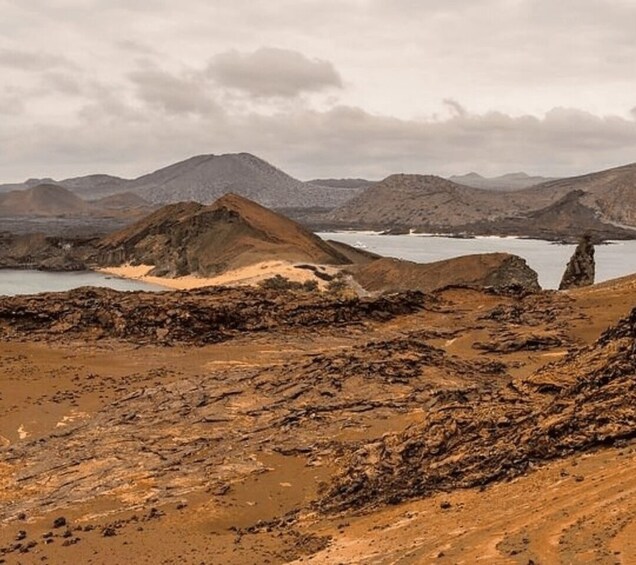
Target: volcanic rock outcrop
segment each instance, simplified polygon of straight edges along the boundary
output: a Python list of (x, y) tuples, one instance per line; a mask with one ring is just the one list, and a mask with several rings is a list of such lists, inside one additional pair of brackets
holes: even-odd
[(564, 290), (587, 286), (594, 284), (595, 274), (595, 258), (594, 260), (595, 251), (590, 236), (586, 235), (581, 240), (577, 246), (574, 253), (569, 261), (559, 286), (559, 290)]
[(537, 273), (532, 270), (521, 257), (505, 253), (491, 253), (464, 256), (447, 260), (423, 264), (391, 258), (382, 258), (367, 264), (349, 269), (358, 283), (368, 291), (385, 290), (394, 291), (412, 289), (428, 292), (449, 286), (488, 287), (498, 290), (517, 288), (529, 292), (535, 292), (540, 290)]
[(422, 421), (399, 433), (388, 434), (379, 441), (367, 444), (346, 458), (342, 470), (321, 502), (322, 509), (339, 511), (348, 508), (368, 508), (432, 494), (439, 491), (483, 485), (495, 480), (514, 477), (548, 460), (635, 436), (636, 429), (636, 308), (629, 316), (607, 331), (591, 346), (570, 354), (561, 361), (542, 368), (526, 380), (513, 381), (509, 387), (492, 394), (487, 392), (469, 402), (456, 399), (439, 405), (423, 416)]
[(247, 199), (233, 194), (227, 194), (209, 206), (193, 203), (183, 203), (166, 206), (130, 227), (104, 238), (99, 245), (100, 251), (95, 259), (98, 264), (116, 266), (127, 262), (154, 266), (152, 274), (160, 276), (180, 276), (190, 274), (202, 276), (215, 276), (227, 270), (239, 268), (269, 260), (342, 265), (350, 263), (350, 259), (321, 239), (298, 224)]
[(367, 320), (386, 320), (395, 315), (415, 312), (429, 304), (434, 304), (434, 299), (419, 292), (410, 292), (375, 298), (350, 298), (346, 300), (327, 294), (258, 289), (234, 289), (219, 287), (208, 288), (183, 292), (133, 292), (125, 293), (103, 288), (82, 288), (66, 292), (0, 298), (0, 336), (4, 339), (55, 339), (74, 338), (93, 339), (114, 338), (143, 343), (181, 343), (200, 344), (221, 342), (244, 333), (273, 331), (277, 329), (298, 332), (305, 328), (315, 331), (322, 327), (359, 324)]
[(86, 269), (85, 259), (87, 255), (93, 252), (94, 239), (88, 238), (75, 238), (49, 237), (39, 234), (17, 235), (2, 233), (0, 237), (0, 268), (22, 268), (39, 269), (51, 271), (77, 271)]

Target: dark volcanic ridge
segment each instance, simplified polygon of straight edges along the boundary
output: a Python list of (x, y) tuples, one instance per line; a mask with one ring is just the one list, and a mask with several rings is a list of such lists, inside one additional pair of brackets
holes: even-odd
[(399, 314), (412, 313), (435, 304), (436, 300), (420, 292), (409, 292), (372, 298), (340, 297), (325, 293), (270, 290), (259, 288), (235, 289), (220, 287), (209, 287), (203, 289), (187, 291), (147, 292), (120, 292), (104, 288), (84, 288), (58, 293), (43, 293), (31, 296), (0, 297), (0, 336), (6, 340), (42, 340), (73, 339), (94, 340), (110, 338), (145, 344), (170, 345), (176, 343), (199, 344), (216, 343), (252, 333), (267, 332), (315, 332), (323, 328), (347, 327), (375, 320), (387, 320)]
[(527, 379), (514, 381), (507, 387), (494, 393), (486, 392), (470, 400), (458, 399), (438, 404), (418, 422), (400, 433), (387, 434), (382, 440), (365, 445), (342, 460), (342, 471), (319, 504), (324, 510), (337, 511), (354, 508), (368, 508), (455, 489), (486, 485), (493, 481), (515, 477), (553, 459), (634, 437), (636, 428), (636, 307), (630, 315), (608, 330), (593, 344), (541, 369)]

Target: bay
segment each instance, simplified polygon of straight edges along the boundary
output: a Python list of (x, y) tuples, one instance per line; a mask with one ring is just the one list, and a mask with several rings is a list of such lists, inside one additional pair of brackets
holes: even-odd
[[(372, 232), (349, 232), (318, 232), (323, 239), (334, 239), (381, 255), (425, 263), (476, 253), (505, 252), (520, 256), (538, 273), (541, 286), (547, 289), (557, 288), (563, 272), (575, 246), (556, 244), (541, 240), (522, 239), (509, 237), (481, 237), (466, 239), (432, 236), (420, 234), (400, 235), (382, 235)], [(63, 291), (84, 286), (106, 287), (124, 291), (144, 290), (159, 291), (166, 288), (133, 280), (128, 280), (90, 271), (62, 273), (24, 270), (2, 269), (0, 273), (0, 295), (32, 294), (42, 292)], [(636, 273), (636, 241), (623, 241), (596, 246), (596, 281), (600, 282)]]
[(84, 286), (105, 287), (123, 291), (143, 290), (154, 291), (165, 290), (165, 288), (137, 281), (123, 279), (89, 271), (83, 272), (47, 272), (32, 270), (1, 269), (0, 274), (0, 295), (10, 296), (15, 295), (33, 294), (43, 292), (65, 291)]
[[(477, 237), (473, 239), (463, 239), (416, 234), (402, 235), (382, 235), (371, 232), (326, 232), (317, 234), (324, 239), (332, 239), (382, 255), (423, 263), (437, 261), (470, 254), (497, 252), (504, 252), (517, 255), (525, 259), (528, 265), (538, 273), (541, 286), (546, 289), (553, 289), (557, 288), (568, 261), (575, 249), (575, 245), (555, 244), (547, 241), (506, 237)], [(636, 273), (636, 241), (627, 241), (613, 242), (595, 247), (596, 272), (596, 283)]]

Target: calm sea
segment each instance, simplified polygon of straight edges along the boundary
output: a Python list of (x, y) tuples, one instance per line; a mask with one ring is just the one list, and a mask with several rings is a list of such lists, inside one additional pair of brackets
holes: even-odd
[(1, 269), (0, 274), (0, 295), (32, 294), (41, 292), (56, 291), (63, 291), (84, 286), (91, 286), (106, 287), (124, 291), (135, 290), (166, 290), (161, 287), (136, 281), (126, 280), (94, 272), (64, 273), (54, 273), (37, 271)]
[[(430, 262), (469, 254), (493, 252), (507, 252), (522, 256), (539, 275), (539, 282), (543, 288), (557, 288), (564, 269), (574, 249), (574, 245), (559, 245), (539, 240), (493, 237), (480, 237), (473, 239), (462, 239), (416, 235), (387, 236), (368, 232), (331, 232), (317, 234), (326, 239), (333, 239), (383, 255), (419, 262)], [(71, 273), (54, 273), (19, 270), (0, 270), (0, 295), (30, 294), (51, 291), (62, 291), (83, 286), (99, 286), (122, 290), (166, 290), (161, 287), (135, 281), (121, 279), (93, 272)], [(596, 281), (600, 282), (636, 272), (636, 241), (629, 241), (596, 246)]]
[[(363, 247), (370, 251), (383, 255), (419, 262), (431, 262), (469, 254), (495, 252), (508, 252), (524, 258), (530, 267), (538, 273), (541, 286), (547, 289), (557, 288), (566, 265), (574, 250), (575, 245), (561, 245), (539, 240), (521, 239), (505, 237), (480, 237), (473, 239), (460, 239), (422, 235), (383, 235), (367, 232), (333, 232), (317, 234), (324, 238), (336, 240), (355, 246)], [(596, 246), (595, 254), (596, 264), (596, 281), (600, 282), (626, 275), (636, 273), (636, 240)]]

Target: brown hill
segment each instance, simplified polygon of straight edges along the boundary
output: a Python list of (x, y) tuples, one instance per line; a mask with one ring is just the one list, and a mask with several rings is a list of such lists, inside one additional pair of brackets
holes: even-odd
[(26, 190), (12, 191), (5, 194), (0, 194), (0, 215), (5, 216), (66, 216), (81, 215), (87, 212), (89, 208), (88, 204), (69, 190), (59, 186), (50, 184), (42, 184)]
[(423, 264), (391, 258), (382, 258), (362, 266), (349, 268), (357, 282), (365, 289), (371, 291), (399, 291), (408, 289), (429, 292), (452, 285), (476, 287), (490, 287), (498, 289), (517, 287), (532, 291), (540, 290), (537, 274), (520, 257), (504, 253), (490, 253), (470, 255), (436, 262)]
[(179, 276), (189, 274), (204, 276), (213, 276), (230, 269), (238, 268), (272, 259), (321, 264), (348, 264), (351, 260), (321, 239), (298, 224), (251, 201), (233, 194), (227, 194), (209, 206), (193, 203), (183, 203), (166, 206), (128, 228), (104, 238), (99, 245), (101, 251), (97, 262), (109, 265), (119, 265), (127, 262), (154, 265), (154, 275)]

